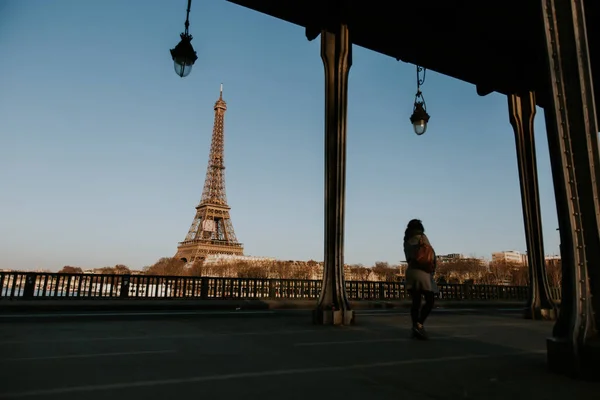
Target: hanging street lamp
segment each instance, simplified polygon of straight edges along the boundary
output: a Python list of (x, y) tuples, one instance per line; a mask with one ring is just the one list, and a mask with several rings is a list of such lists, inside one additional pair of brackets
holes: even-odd
[[(424, 68), (417, 65), (417, 91), (414, 102), (413, 113), (410, 118), (410, 120), (413, 125), (414, 131), (417, 135), (421, 135), (425, 133), (427, 129), (427, 125), (430, 118), (429, 114), (426, 111), (426, 106), (424, 98), (420, 89), (421, 85), (424, 83), (426, 70)], [(423, 75), (421, 79), (421, 71)]]
[(191, 0), (188, 0), (187, 12), (185, 24), (185, 32), (180, 34), (181, 40), (176, 46), (176, 47), (170, 50), (171, 55), (174, 63), (174, 69), (178, 76), (185, 77), (191, 72), (193, 65), (198, 58), (192, 46), (191, 41), (193, 37), (188, 33), (189, 23), (189, 15), (191, 7)]

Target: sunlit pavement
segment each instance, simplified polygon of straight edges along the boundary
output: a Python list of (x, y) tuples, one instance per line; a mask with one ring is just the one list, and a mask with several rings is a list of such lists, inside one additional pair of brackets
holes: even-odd
[(264, 316), (259, 318), (201, 318), (195, 317), (160, 319), (78, 320), (8, 323), (0, 324), (0, 398), (87, 399), (169, 399), (173, 398), (256, 399), (537, 399), (592, 398), (600, 393), (600, 385), (572, 380), (547, 372), (545, 360), (545, 339), (551, 332), (552, 323), (523, 320), (509, 310), (487, 314), (465, 311), (444, 312), (437, 309), (426, 324), (432, 339), (426, 342), (409, 339), (409, 318), (404, 311), (363, 311), (359, 312), (356, 325), (351, 327), (327, 327), (311, 325), (308, 313), (297, 311), (295, 315)]

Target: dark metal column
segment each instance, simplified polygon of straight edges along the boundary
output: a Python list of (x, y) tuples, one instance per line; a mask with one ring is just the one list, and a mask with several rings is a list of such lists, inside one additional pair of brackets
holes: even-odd
[(534, 319), (556, 319), (556, 307), (550, 296), (550, 288), (548, 282), (545, 264), (542, 225), (540, 206), (534, 131), (534, 120), (536, 112), (535, 92), (529, 92), (521, 95), (514, 94), (508, 96), (509, 119), (514, 131), (515, 137), (524, 225), (527, 245), (529, 276), (529, 296), (525, 314), (525, 318)]
[(598, 131), (583, 7), (582, 0), (541, 0), (546, 44), (547, 48), (551, 98), (545, 111), (551, 162), (559, 222), (563, 271), (562, 290), (562, 299), (559, 316), (553, 331), (553, 337), (547, 340), (549, 366), (552, 370), (574, 376), (599, 379), (600, 359), (599, 340), (597, 328), (600, 309), (600, 208), (599, 195), (600, 161), (598, 146)]
[(320, 324), (352, 324), (355, 318), (349, 303), (346, 291), (344, 273), (344, 222), (345, 200), (346, 148), (346, 123), (348, 83), (348, 76), (352, 60), (348, 26), (343, 23), (335, 23), (330, 29), (321, 31), (321, 57), (324, 63), (325, 77), (325, 225), (324, 248), (324, 265), (322, 289), (316, 310), (314, 310), (314, 322)]

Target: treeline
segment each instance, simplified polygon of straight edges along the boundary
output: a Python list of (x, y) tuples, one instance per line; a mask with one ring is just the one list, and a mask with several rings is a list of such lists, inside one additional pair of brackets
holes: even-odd
[[(253, 262), (243, 261), (214, 264), (205, 264), (199, 261), (191, 266), (175, 258), (166, 257), (158, 260), (155, 264), (143, 268), (143, 271), (132, 271), (124, 265), (100, 268), (89, 272), (100, 274), (138, 274), (166, 276), (196, 276), (252, 278), (293, 279), (321, 279), (323, 272), (323, 263), (312, 260), (308, 261), (257, 261)], [(527, 267), (506, 262), (496, 262), (486, 263), (479, 259), (462, 258), (438, 263), (435, 278), (438, 283), (464, 283), (496, 285), (500, 284), (524, 286), (528, 284), (529, 276)], [(377, 262), (372, 266), (366, 266), (359, 264), (345, 265), (345, 275), (347, 280), (362, 281), (403, 281), (405, 276), (406, 264), (391, 265), (386, 262)], [(547, 264), (546, 269), (549, 281), (551, 286), (560, 286), (561, 274), (561, 264), (559, 259)], [(58, 272), (67, 273), (84, 273), (83, 269), (78, 267), (65, 266)]]
[[(321, 279), (323, 272), (323, 263), (314, 261), (269, 261), (249, 262), (243, 261), (237, 262), (205, 265), (197, 263), (187, 268), (185, 263), (173, 258), (162, 258), (155, 264), (144, 269), (144, 274), (155, 275), (199, 276), (253, 278), (293, 279)], [(507, 262), (496, 262), (486, 263), (479, 259), (462, 258), (438, 263), (435, 279), (440, 283), (456, 283), (489, 284), (493, 285), (502, 284), (524, 286), (528, 284), (529, 276), (528, 267)], [(372, 266), (366, 266), (359, 264), (345, 265), (345, 276), (347, 280), (366, 281), (404, 281), (406, 266), (402, 264), (392, 265), (386, 262), (377, 262)], [(561, 274), (560, 260), (547, 264), (546, 269), (551, 286), (560, 286)]]
[[(520, 286), (528, 285), (529, 273), (527, 266), (506, 262), (492, 262), (488, 263), (478, 259), (463, 258), (449, 261), (439, 262), (434, 276), (437, 283), (446, 283), (461, 284), (465, 283), (498, 285), (500, 284)], [(347, 279), (359, 280), (394, 281), (404, 279), (406, 266), (402, 265), (396, 266), (390, 266), (386, 263), (379, 262), (372, 267), (365, 267), (361, 265), (351, 265), (347, 267), (346, 273)], [(551, 286), (560, 286), (561, 274), (561, 266), (559, 261), (545, 265)]]
[(62, 273), (77, 274), (81, 274), (85, 272), (89, 272), (97, 274), (116, 274), (127, 275), (133, 273), (127, 266), (120, 264), (113, 267), (107, 267), (97, 268), (92, 270), (88, 270), (84, 271), (81, 267), (65, 266), (57, 272)]
[(188, 266), (183, 262), (175, 258), (161, 258), (154, 265), (144, 268), (143, 272), (149, 275), (194, 276), (257, 278), (294, 279), (314, 279), (315, 273), (322, 273), (322, 264), (312, 260), (304, 262), (292, 261), (253, 261), (255, 262), (241, 261), (228, 263), (206, 264), (200, 261)]

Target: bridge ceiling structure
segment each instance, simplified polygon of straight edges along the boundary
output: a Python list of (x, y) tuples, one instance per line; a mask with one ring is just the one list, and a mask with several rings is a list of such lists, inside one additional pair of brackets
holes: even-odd
[[(543, 107), (548, 88), (547, 82), (544, 32), (540, 0), (514, 0), (492, 1), (468, 0), (426, 0), (394, 2), (385, 0), (355, 1), (291, 0), (282, 1), (260, 0), (228, 0), (228, 1), (306, 28), (308, 36), (314, 31), (316, 36), (323, 29), (328, 29), (328, 14), (343, 5), (343, 18), (350, 30), (352, 43), (365, 48), (475, 85), (480, 96), (495, 92), (507, 95), (520, 92), (535, 91), (537, 104)], [(600, 20), (600, 1), (586, 1), (585, 8), (590, 55), (593, 71), (596, 76), (600, 65), (600, 29), (594, 28), (594, 21)], [(600, 79), (594, 85), (595, 98), (600, 98)]]

